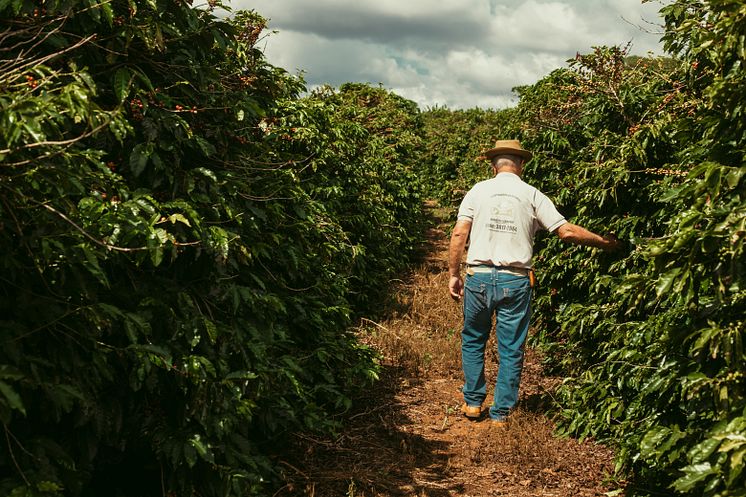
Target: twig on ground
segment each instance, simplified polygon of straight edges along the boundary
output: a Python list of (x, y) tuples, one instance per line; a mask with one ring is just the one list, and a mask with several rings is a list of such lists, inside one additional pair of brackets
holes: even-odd
[(349, 419), (350, 420), (376, 412), (387, 407), (395, 405), (394, 403), (388, 403), (376, 407), (370, 410), (351, 416)]

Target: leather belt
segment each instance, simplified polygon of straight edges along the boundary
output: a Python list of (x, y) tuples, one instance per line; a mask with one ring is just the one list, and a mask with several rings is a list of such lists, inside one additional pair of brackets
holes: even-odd
[(512, 274), (518, 276), (529, 276), (532, 269), (526, 268), (515, 267), (509, 266), (499, 266), (479, 265), (476, 266), (467, 266), (466, 273), (470, 275), (477, 273), (490, 273), (494, 270), (501, 273), (505, 273)]

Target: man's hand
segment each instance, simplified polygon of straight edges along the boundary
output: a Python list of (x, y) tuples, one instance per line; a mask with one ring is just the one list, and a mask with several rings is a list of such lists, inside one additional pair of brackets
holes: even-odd
[(620, 248), (621, 244), (614, 234), (609, 234), (602, 236), (595, 233), (580, 226), (567, 222), (559, 227), (556, 232), (561, 240), (575, 244), (600, 248), (605, 251), (611, 252)]
[(449, 280), (449, 291), (452, 298), (457, 301), (463, 297), (464, 292), (463, 285), (463, 279), (459, 276), (451, 276)]
[(611, 252), (618, 250), (621, 246), (621, 243), (614, 234), (607, 234), (602, 237), (607, 244), (601, 247), (604, 251)]
[(468, 220), (459, 220), (454, 227), (449, 246), (449, 273), (450, 277), (449, 284), (449, 292), (452, 298), (457, 301), (463, 296), (463, 281), (460, 275), (460, 268), (463, 252), (470, 233), (472, 223)]

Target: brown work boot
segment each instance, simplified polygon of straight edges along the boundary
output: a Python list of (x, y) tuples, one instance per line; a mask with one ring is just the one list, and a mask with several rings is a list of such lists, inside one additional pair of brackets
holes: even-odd
[(499, 414), (495, 417), (492, 417), (492, 413), (490, 413), (490, 423), (493, 428), (499, 429), (503, 429), (507, 427), (509, 420), (508, 414)]
[(462, 411), (465, 416), (470, 419), (475, 420), (480, 418), (482, 414), (481, 406), (470, 406), (465, 403), (462, 406)]

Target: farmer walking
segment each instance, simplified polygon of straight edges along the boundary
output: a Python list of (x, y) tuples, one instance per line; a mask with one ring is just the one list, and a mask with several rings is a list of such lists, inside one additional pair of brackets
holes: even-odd
[[(523, 149), (518, 140), (500, 140), (484, 154), (491, 162), (494, 177), (476, 184), (468, 192), (461, 203), (449, 246), (449, 290), (451, 297), (458, 301), (463, 296), (462, 364), (464, 376), (463, 394), (464, 398), (463, 413), (470, 419), (480, 419), (486, 394), (484, 367), (485, 346), (490, 332), (492, 315), (496, 315), (496, 330), (499, 360), (499, 370), (489, 417), (498, 425), (505, 423), (517, 402), (526, 339), (529, 325), (531, 296), (533, 283), (532, 260), (534, 235), (540, 228), (555, 233), (564, 241), (599, 248), (609, 251), (616, 249), (619, 243), (613, 235), (601, 236), (565, 220), (548, 197), (521, 179), (524, 164), (532, 157), (531, 152)], [(461, 279), (460, 268), (466, 241), (470, 240), (466, 263), (466, 282)]]

